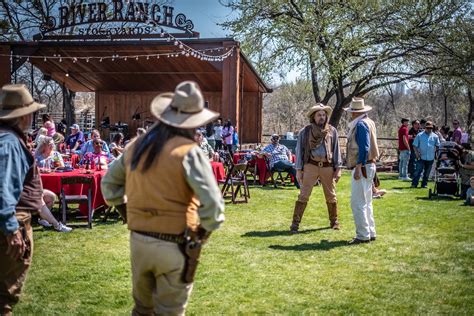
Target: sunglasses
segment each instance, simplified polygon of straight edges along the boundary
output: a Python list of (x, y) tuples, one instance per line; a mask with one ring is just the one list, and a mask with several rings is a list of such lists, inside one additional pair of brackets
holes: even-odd
[(102, 145), (102, 143), (100, 142), (94, 142), (94, 145)]

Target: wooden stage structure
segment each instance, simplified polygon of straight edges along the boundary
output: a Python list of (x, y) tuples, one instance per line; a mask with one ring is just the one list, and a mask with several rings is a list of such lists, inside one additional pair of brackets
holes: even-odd
[[(270, 88), (264, 83), (240, 49), (238, 42), (230, 38), (210, 39), (193, 39), (179, 39), (183, 44), (196, 50), (212, 52), (219, 49), (223, 52), (232, 50), (232, 54), (223, 60), (195, 58), (181, 53), (173, 41), (160, 40), (64, 41), (0, 42), (0, 84), (9, 83), (12, 75), (21, 64), (27, 61), (28, 57), (11, 59), (9, 55), (18, 56), (35, 56), (39, 58), (29, 58), (29, 62), (60, 84), (75, 92), (95, 92), (95, 100), (96, 126), (107, 116), (112, 124), (119, 122), (128, 124), (131, 135), (137, 128), (143, 126), (143, 120), (153, 120), (149, 110), (150, 101), (159, 93), (173, 91), (177, 84), (185, 80), (193, 80), (199, 84), (210, 109), (219, 112), (224, 121), (230, 119), (237, 128), (242, 143), (261, 143), (262, 125), (262, 104), (263, 94), (271, 92)], [(42, 59), (38, 56), (63, 56), (62, 60), (55, 58)], [(76, 60), (69, 57), (82, 57)], [(95, 57), (86, 60), (89, 55)], [(111, 54), (118, 58), (110, 58)], [(155, 54), (160, 58), (150, 56)], [(103, 61), (99, 57), (104, 56)]]

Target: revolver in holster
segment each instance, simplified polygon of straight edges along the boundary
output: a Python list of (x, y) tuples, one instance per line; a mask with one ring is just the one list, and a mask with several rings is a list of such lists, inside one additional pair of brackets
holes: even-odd
[(185, 283), (192, 283), (194, 279), (196, 273), (203, 244), (206, 242), (211, 232), (208, 232), (202, 228), (198, 228), (198, 231), (194, 231), (189, 228), (187, 228), (184, 235), (186, 241), (180, 247), (185, 257), (185, 265), (182, 276), (182, 281)]

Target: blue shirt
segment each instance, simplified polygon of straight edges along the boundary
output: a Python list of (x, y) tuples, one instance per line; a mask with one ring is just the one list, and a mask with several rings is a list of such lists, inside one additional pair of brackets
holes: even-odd
[(68, 145), (72, 151), (72, 149), (73, 149), (76, 144), (76, 142), (80, 141), (80, 143), (76, 149), (77, 150), (81, 150), (81, 148), (84, 142), (84, 136), (82, 132), (80, 130), (79, 132), (73, 135), (72, 134), (68, 136), (65, 142), (67, 147)]
[(435, 158), (435, 153), (436, 147), (439, 147), (440, 145), (439, 137), (434, 133), (427, 134), (426, 132), (422, 132), (417, 135), (412, 145), (417, 148), (420, 154), (420, 159), (428, 161), (433, 161)]
[(291, 153), (287, 147), (283, 145), (279, 144), (276, 145), (270, 144), (264, 148), (263, 151), (271, 154), (270, 163), (270, 167), (273, 168), (274, 164), (280, 161), (289, 161), (289, 156)]
[[(93, 138), (90, 140), (89, 140), (82, 146), (81, 153), (82, 156), (87, 153), (90, 152), (94, 152)], [(103, 141), (102, 151), (107, 152), (105, 153), (110, 153), (110, 151), (107, 144)]]
[(368, 127), (361, 119), (356, 125), (356, 132), (355, 139), (359, 149), (358, 148), (358, 153), (357, 164), (360, 164), (365, 165), (365, 164), (367, 160), (370, 148), (370, 132)]
[(0, 177), (3, 181), (0, 181), (0, 230), (6, 234), (12, 234), (20, 227), (15, 216), (15, 210), (19, 201), (20, 195), (23, 190), (23, 184), (28, 171), (32, 163), (26, 154), (16, 135), (9, 133), (0, 133)]

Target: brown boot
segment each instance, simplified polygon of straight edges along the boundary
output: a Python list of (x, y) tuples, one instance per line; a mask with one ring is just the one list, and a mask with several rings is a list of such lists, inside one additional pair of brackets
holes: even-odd
[(327, 205), (330, 223), (330, 227), (335, 230), (339, 230), (340, 228), (338, 220), (338, 215), (337, 202), (331, 203), (326, 202)]
[(294, 211), (292, 224), (290, 227), (290, 232), (293, 233), (297, 233), (299, 228), (299, 225), (303, 216), (305, 209), (307, 205), (307, 202), (304, 202), (296, 201)]

